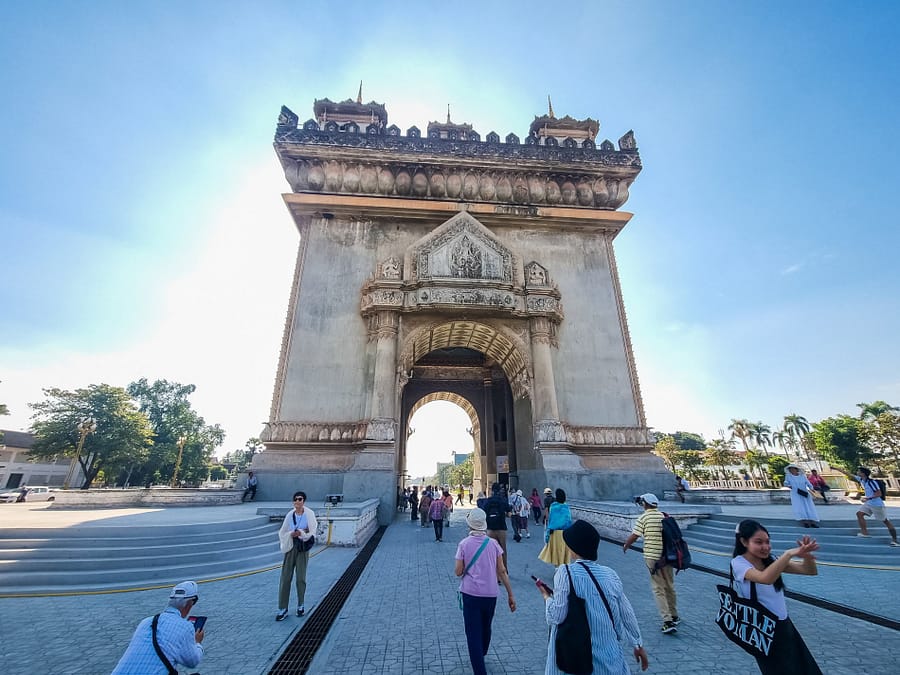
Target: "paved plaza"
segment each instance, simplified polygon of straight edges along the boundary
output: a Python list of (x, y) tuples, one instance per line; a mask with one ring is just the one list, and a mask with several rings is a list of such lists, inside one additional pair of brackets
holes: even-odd
[[(457, 580), (452, 571), (456, 543), (466, 532), (463, 509), (458, 509), (442, 543), (435, 543), (433, 532), (409, 521), (409, 513), (400, 515), (388, 529), (313, 662), (310, 673), (470, 674), (461, 614), (456, 605)], [(41, 673), (109, 673), (125, 648), (137, 622), (166, 605), (166, 589), (71, 597), (7, 598), (0, 601), (0, 653), (6, 675)], [(625, 556), (617, 545), (602, 543), (600, 561), (618, 571), (641, 625), (653, 673), (757, 673), (753, 660), (725, 639), (714, 624), (716, 577), (693, 570), (678, 574), (679, 611), (684, 621), (675, 635), (662, 635), (641, 555), (633, 550)], [(197, 613), (209, 615), (204, 661), (199, 670), (205, 674), (248, 675), (267, 672), (288, 641), (309, 616), (274, 622), (278, 569), (202, 584)], [(519, 610), (509, 613), (502, 590), (494, 623), (494, 636), (487, 660), (489, 673), (543, 673), (548, 631), (539, 594), (529, 578), (532, 573), (550, 582), (554, 569), (537, 559), (543, 532), (532, 524), (532, 539), (509, 544), (511, 577)], [(900, 656), (900, 633), (789, 599), (790, 614), (826, 673), (889, 673)], [(866, 569), (823, 569), (819, 579), (802, 579), (810, 585), (800, 589), (797, 577), (788, 577), (789, 587), (805, 591), (843, 592), (852, 600), (868, 592), (879, 608), (897, 608), (899, 574)], [(358, 553), (356, 548), (317, 549), (309, 565), (307, 607), (313, 609)], [(727, 570), (727, 559), (704, 555), (702, 564)], [(190, 509), (173, 509), (176, 518), (190, 518)]]

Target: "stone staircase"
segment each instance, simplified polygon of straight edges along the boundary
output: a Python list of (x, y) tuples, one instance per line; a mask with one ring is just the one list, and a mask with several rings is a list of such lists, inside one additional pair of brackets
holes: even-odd
[(97, 591), (170, 585), (186, 579), (202, 580), (252, 571), (276, 565), (281, 561), (277, 535), (280, 524), (262, 515), (230, 522), (129, 526), (76, 526), (58, 529), (36, 528), (32, 529), (10, 528), (0, 529), (0, 596)]
[[(793, 520), (763, 518), (759, 521), (769, 530), (773, 551), (777, 554), (796, 545), (796, 540), (804, 534), (814, 537), (821, 546), (816, 558), (823, 563), (844, 564), (850, 566), (885, 567), (900, 570), (900, 548), (889, 547), (890, 537), (882, 523), (869, 523), (869, 539), (857, 537), (858, 528), (853, 520), (822, 520), (819, 528), (806, 529)], [(735, 526), (745, 517), (722, 515), (714, 515), (689, 526), (684, 532), (684, 537), (692, 549), (705, 550), (710, 552), (731, 554), (733, 550)]]

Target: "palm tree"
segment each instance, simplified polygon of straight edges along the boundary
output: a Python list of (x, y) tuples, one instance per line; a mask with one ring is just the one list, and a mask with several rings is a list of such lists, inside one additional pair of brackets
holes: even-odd
[(789, 432), (780, 430), (772, 433), (772, 438), (773, 444), (777, 444), (784, 452), (786, 457), (789, 459), (788, 449), (791, 444), (791, 437)]
[(892, 406), (884, 401), (879, 400), (871, 403), (860, 403), (856, 404), (861, 410), (859, 417), (861, 419), (873, 419), (886, 412), (893, 413), (900, 412), (900, 407)]
[(771, 434), (771, 428), (767, 425), (760, 421), (753, 424), (750, 424), (748, 428), (752, 440), (756, 442), (757, 446), (762, 449), (764, 454), (768, 456), (766, 447), (772, 445), (770, 434)]
[(747, 440), (750, 436), (750, 422), (746, 419), (733, 419), (727, 429), (732, 432), (732, 438), (736, 437), (740, 439), (745, 451), (749, 450)]
[(811, 427), (806, 418), (795, 413), (793, 413), (784, 417), (783, 429), (793, 436), (795, 438), (800, 439), (809, 433)]
[(765, 478), (765, 468), (767, 465), (767, 458), (760, 453), (751, 450), (746, 453), (745, 459), (749, 467), (755, 476)]

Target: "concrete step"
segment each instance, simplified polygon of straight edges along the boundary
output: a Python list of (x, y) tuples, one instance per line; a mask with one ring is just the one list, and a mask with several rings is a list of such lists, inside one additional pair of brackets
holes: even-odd
[(215, 541), (220, 540), (226, 535), (231, 538), (256, 530), (278, 531), (278, 525), (269, 521), (265, 516), (254, 516), (245, 520), (202, 524), (186, 524), (147, 526), (82, 526), (59, 529), (39, 528), (0, 528), (0, 548), (7, 541), (11, 541), (27, 539), (45, 541), (49, 545), (61, 540), (80, 540), (88, 542), (103, 541), (120, 541), (124, 538), (150, 543), (164, 535), (182, 540), (189, 538), (193, 542)]
[[(871, 538), (857, 537), (858, 529), (840, 530), (832, 528), (798, 528), (794, 530), (769, 530), (769, 534), (772, 541), (795, 541), (800, 537), (806, 535), (812, 536), (821, 543), (837, 544), (850, 543), (863, 545), (882, 541), (887, 544), (891, 539), (884, 528), (881, 535), (875, 531), (871, 531)], [(699, 523), (689, 527), (687, 531), (704, 536), (719, 537), (733, 543), (735, 536), (733, 528), (721, 528)]]
[[(4, 547), (0, 548), (0, 560), (15, 560), (26, 555), (29, 560), (37, 558), (101, 558), (132, 557), (137, 550), (150, 557), (164, 555), (171, 551), (183, 549), (186, 542), (180, 539), (162, 540), (158, 537), (133, 539), (99, 539), (91, 541), (56, 538), (48, 540), (23, 539), (7, 540)], [(277, 542), (277, 527), (248, 530), (246, 535), (235, 538), (222, 538), (220, 534), (217, 539), (201, 542), (190, 539), (190, 550), (197, 552), (211, 552), (221, 549), (233, 549), (241, 546)]]
[(209, 551), (193, 552), (185, 552), (184, 547), (169, 551), (163, 555), (152, 556), (133, 549), (131, 556), (111, 558), (51, 558), (37, 559), (26, 557), (15, 560), (0, 560), (0, 575), (15, 569), (28, 572), (61, 571), (91, 571), (130, 567), (146, 569), (180, 565), (187, 566), (209, 562), (225, 562), (255, 555), (265, 555), (280, 551), (278, 541), (271, 541), (249, 546), (237, 546)]
[(153, 568), (130, 568), (95, 571), (79, 571), (33, 572), (21, 571), (5, 572), (0, 580), (0, 594), (48, 593), (81, 590), (103, 590), (175, 584), (185, 579), (208, 579), (253, 571), (277, 565), (284, 557), (277, 551), (273, 553), (243, 557), (222, 562), (204, 562), (191, 565), (169, 566)]

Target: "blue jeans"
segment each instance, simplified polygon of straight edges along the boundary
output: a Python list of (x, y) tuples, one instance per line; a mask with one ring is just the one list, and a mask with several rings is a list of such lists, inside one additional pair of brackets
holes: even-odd
[(442, 539), (443, 533), (443, 520), (434, 520), (432, 522), (435, 534), (435, 539), (439, 541)]
[(474, 675), (486, 675), (486, 670), (484, 658), (489, 649), (491, 637), (491, 626), (497, 601), (497, 597), (484, 597), (474, 596), (463, 593), (463, 615), (469, 655)]

